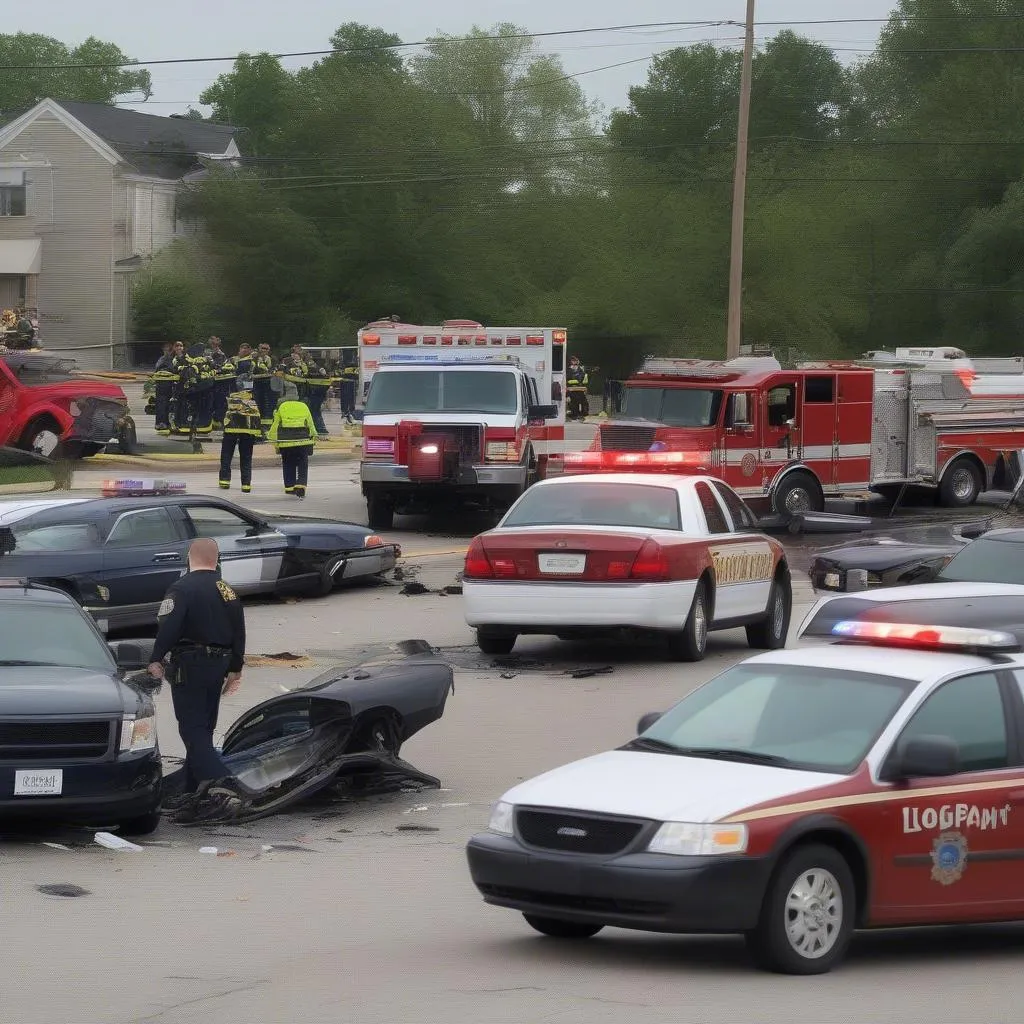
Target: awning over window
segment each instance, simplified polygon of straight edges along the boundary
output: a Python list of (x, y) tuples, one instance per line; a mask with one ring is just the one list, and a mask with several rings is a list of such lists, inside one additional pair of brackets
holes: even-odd
[(0, 275), (38, 275), (41, 271), (41, 257), (42, 239), (28, 239), (26, 240), (0, 240)]

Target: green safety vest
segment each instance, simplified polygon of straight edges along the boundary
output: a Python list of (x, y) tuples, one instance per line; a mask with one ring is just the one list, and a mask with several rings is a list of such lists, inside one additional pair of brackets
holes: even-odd
[(275, 412), (274, 419), (267, 435), (269, 440), (281, 448), (308, 445), (313, 446), (318, 435), (308, 406), (300, 401), (290, 399), (281, 402)]

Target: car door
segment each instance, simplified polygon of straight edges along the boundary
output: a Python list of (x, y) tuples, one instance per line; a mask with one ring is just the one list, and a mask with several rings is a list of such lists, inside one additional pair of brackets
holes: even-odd
[(714, 481), (712, 486), (721, 503), (725, 506), (733, 535), (744, 543), (739, 547), (750, 557), (743, 569), (739, 604), (743, 610), (738, 614), (747, 615), (756, 614), (767, 610), (775, 567), (775, 560), (772, 547), (758, 527), (756, 518), (740, 496), (724, 482)]
[(275, 530), (262, 528), (264, 524), (240, 510), (236, 510), (215, 502), (190, 501), (182, 503), (179, 507), (191, 536), (198, 538), (213, 538), (220, 549), (221, 576), (226, 582), (241, 595), (272, 591), (279, 577), (287, 545), (286, 536)]
[(102, 566), (102, 582), (110, 591), (109, 604), (112, 608), (129, 609), (145, 613), (160, 606), (167, 590), (183, 573), (187, 564), (187, 538), (166, 505), (128, 510), (112, 514), (113, 521), (103, 543)]
[(1020, 702), (1008, 673), (991, 670), (951, 679), (930, 694), (912, 716), (889, 752), (893, 757), (908, 739), (939, 735), (954, 740), (960, 748), (961, 772), (951, 777), (916, 779), (897, 784), (896, 798), (883, 803), (879, 817), (879, 854), (873, 903), (880, 920), (927, 922), (949, 920), (950, 912), (962, 912), (965, 918), (1005, 917), (1009, 912), (1024, 912), (1024, 775), (1013, 701)]
[[(719, 623), (747, 617), (765, 610), (767, 597), (760, 594), (759, 585), (765, 576), (765, 555), (771, 562), (771, 548), (762, 538), (758, 540), (748, 534), (735, 532), (725, 506), (714, 493), (709, 483), (700, 480), (694, 488), (705, 519), (710, 537), (709, 552), (715, 574), (714, 622)], [(771, 579), (770, 565), (766, 579)]]

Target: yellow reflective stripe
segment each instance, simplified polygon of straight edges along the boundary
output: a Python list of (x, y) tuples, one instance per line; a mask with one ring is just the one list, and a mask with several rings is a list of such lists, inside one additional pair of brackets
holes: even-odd
[(1024, 780), (1017, 778), (983, 782), (967, 783), (918, 789), (900, 788), (876, 792), (824, 798), (750, 811), (745, 811), (720, 820), (724, 823), (748, 822), (778, 817), (866, 805), (896, 802), (908, 802), (926, 798), (961, 794), (987, 792), (1024, 788)]

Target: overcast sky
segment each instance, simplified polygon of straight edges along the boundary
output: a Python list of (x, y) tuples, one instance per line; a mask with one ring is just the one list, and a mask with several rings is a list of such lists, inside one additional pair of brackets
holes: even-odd
[[(672, 21), (743, 22), (746, 0), (475, 0), (281, 0), (46, 0), (33, 4), (8, 5), (3, 31), (32, 32), (56, 36), (73, 46), (91, 35), (118, 44), (127, 55), (140, 60), (227, 56), (242, 52), (294, 52), (325, 48), (338, 24), (352, 21), (378, 26), (412, 43), (438, 32), (462, 35), (474, 25), (484, 28), (508, 20), (533, 32)], [(639, 29), (551, 37), (538, 41), (545, 50), (558, 53), (570, 74), (634, 60), (626, 66), (581, 75), (580, 81), (588, 95), (610, 108), (626, 105), (629, 86), (645, 81), (651, 53), (708, 39), (739, 46), (743, 30), (735, 25), (695, 25), (656, 29)], [(836, 48), (844, 62), (856, 60), (872, 48), (882, 23), (896, 4), (888, 0), (756, 0), (757, 39), (762, 42), (790, 24), (793, 29)], [(149, 103), (128, 105), (163, 115), (185, 111), (217, 75), (230, 69), (230, 61), (212, 63), (152, 66), (154, 93)], [(802, 20), (874, 19), (874, 21), (799, 25)], [(284, 65), (295, 68), (316, 58), (286, 60)]]

